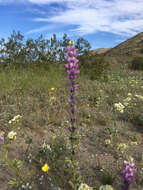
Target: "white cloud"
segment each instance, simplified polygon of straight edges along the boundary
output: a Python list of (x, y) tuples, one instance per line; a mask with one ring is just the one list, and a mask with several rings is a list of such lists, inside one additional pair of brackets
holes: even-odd
[[(97, 32), (108, 32), (116, 34), (123, 36), (131, 36), (143, 31), (143, 0), (78, 0), (22, 0), (0, 0), (0, 4), (3, 3), (7, 3), (28, 2), (32, 4), (43, 5), (48, 5), (52, 3), (58, 3), (66, 8), (63, 12), (60, 6), (53, 8), (52, 6), (50, 11), (52, 12), (51, 16), (48, 9), (47, 14), (45, 12), (45, 17), (39, 17), (34, 19), (35, 21), (40, 22), (46, 22), (57, 25), (58, 30), (59, 25), (76, 26), (69, 31), (73, 33), (77, 33), (83, 35), (93, 34)], [(47, 25), (37, 29), (33, 29), (27, 33), (39, 32), (46, 30)], [(42, 12), (41, 6), (36, 10), (38, 15), (38, 10)]]
[(63, 3), (64, 1), (64, 4), (67, 8), (63, 11), (59, 10), (59, 12), (56, 11), (55, 15), (47, 18), (36, 18), (35, 21), (41, 22), (46, 22), (59, 23), (69, 25), (76, 25), (76, 27), (69, 31), (76, 32), (82, 35), (91, 34), (102, 31), (111, 32), (115, 34), (127, 36), (131, 36), (136, 34), (139, 32), (143, 31), (143, 1), (141, 0), (114, 0), (110, 1), (104, 0), (79, 0), (81, 1), (73, 0), (41, 0), (43, 1), (37, 0), (28, 0), (34, 3), (38, 2), (39, 5), (40, 1), (42, 3), (50, 3), (54, 1), (55, 2)]
[(25, 10), (25, 12), (28, 12), (39, 15), (44, 15), (48, 14), (44, 11), (37, 8), (33, 8), (31, 5), (30, 7), (26, 7)]

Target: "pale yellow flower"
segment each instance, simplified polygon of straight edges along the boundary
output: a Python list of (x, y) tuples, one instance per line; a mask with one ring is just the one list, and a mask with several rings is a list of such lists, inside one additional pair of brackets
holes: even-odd
[(69, 43), (69, 45), (73, 46), (74, 45), (74, 41), (72, 40), (70, 40)]
[(81, 183), (81, 184), (78, 189), (79, 190), (93, 190), (93, 188), (88, 186), (87, 184)]
[[(124, 98), (124, 105), (127, 106), (128, 106), (129, 103), (128, 103), (131, 99), (130, 95), (129, 98), (128, 96), (125, 100)], [(129, 93), (128, 92), (128, 94), (129, 94)]]
[(56, 88), (51, 88), (51, 91), (54, 91), (55, 89)]
[(130, 101), (131, 99), (131, 97), (128, 97), (124, 100), (126, 101)]
[(132, 96), (132, 94), (130, 93), (128, 93), (128, 96)]
[(56, 101), (56, 97), (52, 96), (51, 96), (49, 100), (50, 105), (51, 105)]
[(56, 138), (56, 136), (52, 136), (52, 139), (55, 140)]
[(142, 100), (143, 100), (143, 96), (139, 95), (134, 95), (137, 97)]
[(19, 115), (16, 116), (14, 116), (14, 118), (9, 121), (9, 124), (20, 122), (18, 121), (23, 117)]
[(129, 156), (129, 161), (132, 162), (134, 161), (133, 157)]
[(138, 145), (138, 143), (136, 142), (131, 141), (130, 144), (133, 145)]
[(51, 168), (47, 165), (49, 164), (45, 164), (42, 168), (42, 171), (47, 172), (49, 172), (47, 171)]
[(87, 108), (88, 107), (91, 105), (87, 104)]
[(118, 150), (122, 151), (120, 152), (123, 153), (127, 150), (128, 146), (126, 144), (122, 143), (120, 143), (117, 148), (117, 150)]
[(130, 104), (128, 102), (124, 102), (124, 105), (127, 106)]
[(42, 146), (43, 149), (46, 149), (51, 151), (52, 150), (50, 146), (51, 145), (49, 145), (44, 142)]
[[(8, 133), (8, 137), (9, 139), (13, 139), (15, 135), (16, 137), (17, 133), (13, 131), (12, 131)], [(15, 138), (14, 140), (16, 140)]]
[(50, 101), (55, 101), (56, 99), (56, 97), (52, 96), (51, 98), (50, 96)]
[(115, 102), (114, 107), (116, 107), (116, 109), (122, 113), (123, 113), (123, 108), (124, 110), (125, 106), (119, 102), (120, 103), (116, 103)]
[(15, 120), (22, 118), (22, 116), (18, 115), (13, 118)]
[(111, 140), (110, 139), (107, 139), (105, 140), (105, 144), (108, 144), (106, 145), (111, 144)]
[(110, 185), (102, 185), (104, 186), (100, 186), (99, 190), (113, 190), (113, 187)]
[(122, 113), (123, 113), (123, 109), (126, 107), (123, 105), (119, 102), (120, 103), (115, 103), (114, 106), (116, 109)]

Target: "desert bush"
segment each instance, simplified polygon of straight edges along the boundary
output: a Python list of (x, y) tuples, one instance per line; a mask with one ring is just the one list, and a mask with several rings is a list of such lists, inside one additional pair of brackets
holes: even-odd
[(140, 53), (143, 53), (143, 48), (141, 48), (140, 51)]
[(135, 57), (129, 65), (129, 68), (133, 70), (143, 70), (143, 57)]
[(88, 51), (85, 54), (79, 57), (80, 62), (79, 65), (80, 70), (81, 68), (81, 73), (83, 73), (83, 74), (88, 76), (90, 79), (91, 80), (98, 80), (103, 81), (101, 80), (105, 81), (106, 80), (107, 82), (108, 78), (107, 76), (107, 72), (109, 69), (109, 63), (107, 62), (105, 62), (104, 57), (102, 57), (98, 55), (90, 55)]

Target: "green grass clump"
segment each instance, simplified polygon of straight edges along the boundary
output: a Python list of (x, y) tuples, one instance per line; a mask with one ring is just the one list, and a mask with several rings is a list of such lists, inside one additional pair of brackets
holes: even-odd
[(143, 57), (135, 57), (132, 61), (129, 66), (130, 69), (135, 70), (143, 70)]

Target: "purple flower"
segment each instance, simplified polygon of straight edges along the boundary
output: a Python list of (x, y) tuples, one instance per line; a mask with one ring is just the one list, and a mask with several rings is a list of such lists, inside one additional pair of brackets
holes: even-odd
[(70, 132), (74, 132), (76, 129), (76, 128), (72, 126), (73, 127), (70, 127), (68, 128)]
[(74, 100), (75, 94), (72, 94), (70, 97), (71, 101), (73, 98)]
[(78, 50), (73, 46), (68, 46), (64, 49), (68, 52)]
[(71, 119), (70, 117), (70, 122), (75, 122), (76, 120), (75, 116), (74, 118), (73, 116)]
[(75, 63), (79, 62), (78, 59), (75, 58), (77, 57), (67, 57), (66, 60), (69, 65), (69, 63), (72, 64), (77, 64)]
[(124, 183), (124, 190), (128, 190), (129, 188), (130, 183), (132, 183), (135, 179), (135, 177), (133, 176), (136, 171), (135, 164), (134, 162), (125, 161), (123, 167), (122, 176)]
[[(77, 74), (81, 73), (80, 72), (78, 69), (78, 64), (76, 64), (80, 61), (77, 58), (77, 50), (73, 45), (73, 41), (71, 42), (70, 40), (70, 45), (65, 48), (66, 52), (64, 55), (65, 55), (65, 59), (67, 64), (64, 65), (65, 69), (66, 67), (67, 78), (69, 79), (69, 83), (67, 85), (68, 90), (69, 88), (70, 96), (68, 100), (69, 104), (71, 108), (69, 112), (69, 113), (71, 117), (69, 121), (70, 123), (71, 121), (71, 126), (68, 127), (68, 131), (69, 130), (71, 134), (69, 140), (70, 138), (71, 143), (72, 151), (71, 149), (71, 154), (74, 155), (75, 153), (74, 147), (73, 145), (73, 141), (76, 140), (74, 133), (75, 133), (76, 127), (74, 126), (76, 119), (74, 116), (76, 110), (75, 105), (76, 104), (75, 97), (76, 96), (75, 92), (77, 88), (78, 86), (79, 88), (79, 84), (76, 84), (74, 80), (75, 79), (77, 78)], [(73, 157), (70, 158), (73, 159)]]
[(0, 134), (0, 144), (3, 144), (4, 143), (4, 139), (3, 135)]
[(68, 51), (70, 52), (63, 54), (67, 57), (69, 56), (72, 57), (76, 57), (77, 55), (77, 50), (75, 49), (72, 51)]
[(69, 101), (70, 106), (72, 107), (77, 103), (75, 101)]
[[(74, 115), (76, 110), (75, 107), (76, 102), (75, 99), (76, 94), (75, 93), (76, 90), (79, 85), (80, 84), (76, 84), (74, 80), (75, 79), (77, 78), (77, 74), (81, 72), (78, 69), (78, 65), (76, 64), (80, 61), (76, 58), (77, 56), (77, 50), (74, 46), (73, 47), (74, 43), (71, 39), (69, 43), (69, 44), (70, 45), (65, 48), (66, 52), (67, 51), (64, 55), (65, 55), (65, 59), (67, 63), (67, 64), (64, 65), (66, 69), (67, 77), (69, 79), (69, 83), (67, 85), (68, 90), (69, 88), (70, 96), (68, 100), (69, 103), (71, 108), (69, 112), (69, 113), (71, 117), (69, 121), (70, 123), (71, 121), (71, 126), (68, 127), (69, 132), (70, 130), (70, 135), (69, 139), (71, 143), (71, 159), (72, 163), (74, 162), (75, 148), (74, 143), (77, 139), (76, 135), (75, 134), (76, 127), (74, 126), (76, 119)], [(74, 174), (75, 176), (75, 165), (73, 169)], [(75, 179), (74, 180), (75, 182)]]

